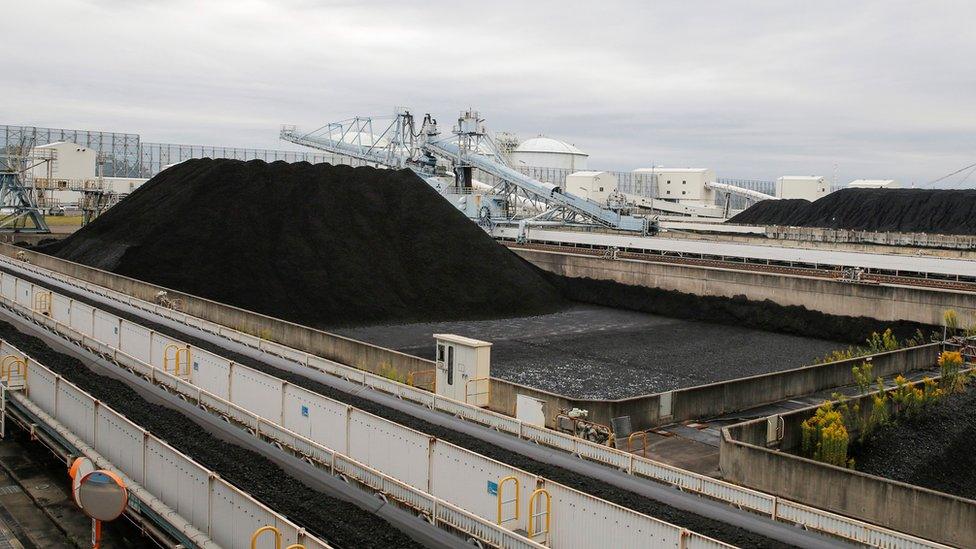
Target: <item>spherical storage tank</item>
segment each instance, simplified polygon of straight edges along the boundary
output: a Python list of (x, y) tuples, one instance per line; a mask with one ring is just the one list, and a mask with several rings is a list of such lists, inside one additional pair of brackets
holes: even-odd
[(513, 167), (521, 167), (525, 166), (561, 169), (575, 171), (586, 170), (588, 154), (579, 149), (573, 145), (557, 139), (541, 136), (529, 139), (520, 143), (511, 154)]

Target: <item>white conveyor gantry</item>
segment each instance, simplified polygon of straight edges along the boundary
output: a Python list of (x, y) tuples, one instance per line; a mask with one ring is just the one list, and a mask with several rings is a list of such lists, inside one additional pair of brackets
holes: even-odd
[(556, 186), (538, 181), (519, 172), (483, 154), (467, 152), (462, 152), (457, 143), (449, 139), (425, 142), (421, 147), (437, 156), (477, 168), (538, 198), (552, 205), (561, 207), (592, 220), (597, 223), (614, 229), (647, 233), (648, 222), (647, 218), (626, 215), (604, 208), (593, 202), (566, 192)]
[[(565, 220), (589, 223), (619, 230), (647, 234), (650, 222), (644, 217), (626, 215), (565, 191), (557, 186), (534, 179), (506, 165), (484, 130), (481, 119), (472, 111), (464, 112), (459, 120), (459, 127), (452, 136), (438, 138), (437, 122), (427, 114), (419, 131), (415, 131), (413, 115), (405, 110), (397, 113), (392, 122), (378, 134), (373, 133), (373, 119), (369, 117), (357, 117), (341, 122), (331, 123), (310, 132), (300, 132), (293, 126), (283, 126), (280, 133), (281, 139), (300, 145), (321, 150), (387, 168), (411, 168), (423, 178), (432, 176), (436, 157), (449, 161), (455, 167), (475, 167), (496, 178), (504, 184), (565, 213)], [(459, 140), (472, 138), (479, 144), (472, 148), (460, 146)], [(470, 121), (479, 128), (473, 133), (460, 130), (464, 123)], [(489, 150), (482, 149), (481, 145), (487, 146)]]

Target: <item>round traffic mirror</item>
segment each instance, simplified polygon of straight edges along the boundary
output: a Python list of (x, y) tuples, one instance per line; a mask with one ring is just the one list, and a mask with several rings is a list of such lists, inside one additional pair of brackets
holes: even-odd
[(119, 517), (124, 511), (127, 504), (128, 495), (126, 487), (120, 478), (112, 472), (104, 470), (95, 470), (82, 477), (76, 495), (76, 500), (82, 509), (89, 517), (101, 521), (111, 521)]

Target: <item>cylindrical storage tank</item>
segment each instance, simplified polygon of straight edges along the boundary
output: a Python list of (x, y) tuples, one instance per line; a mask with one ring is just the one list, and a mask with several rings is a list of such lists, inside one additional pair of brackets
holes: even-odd
[(514, 168), (527, 167), (537, 167), (575, 171), (586, 170), (588, 154), (571, 144), (552, 138), (541, 136), (534, 138), (528, 139), (519, 144), (511, 154), (512, 164)]

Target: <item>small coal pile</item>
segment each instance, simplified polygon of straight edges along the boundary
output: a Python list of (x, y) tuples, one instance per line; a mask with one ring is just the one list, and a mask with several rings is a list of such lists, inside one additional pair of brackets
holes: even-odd
[(976, 190), (912, 189), (841, 189), (813, 202), (802, 200), (766, 200), (758, 203), (732, 218), (729, 223), (753, 225), (777, 225), (890, 232), (920, 232), (934, 234), (976, 235)]
[(301, 163), (199, 159), (187, 161), (165, 170), (88, 226), (63, 241), (43, 247), (41, 251), (66, 259), (261, 313), (317, 327), (530, 315), (556, 311), (563, 303), (558, 291), (532, 266), (496, 242), (411, 171)]
[(967, 393), (952, 395), (921, 412), (918, 416), (901, 420), (879, 428), (871, 433), (865, 442), (853, 445), (852, 452), (857, 470), (971, 499), (976, 498), (976, 453), (972, 449), (976, 436), (976, 389), (971, 388)]

